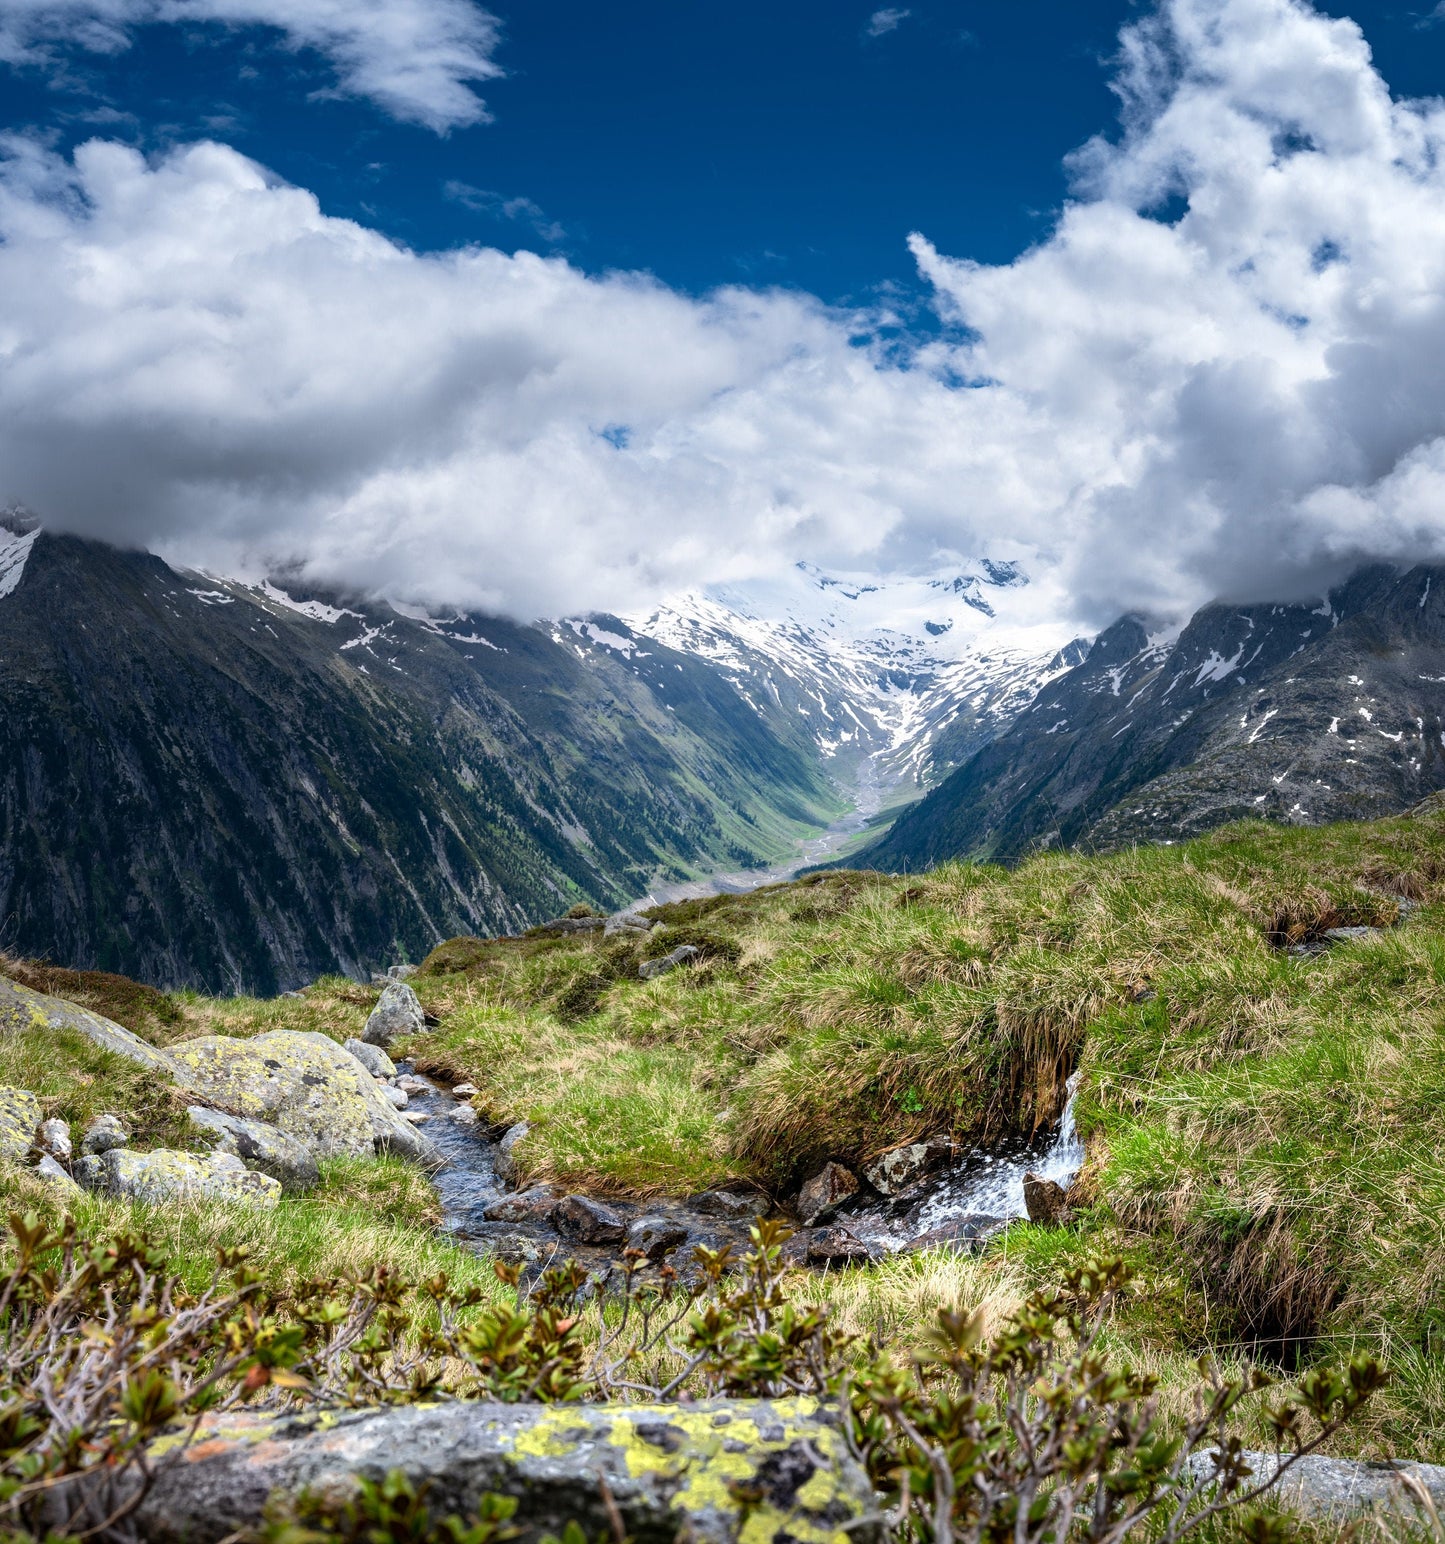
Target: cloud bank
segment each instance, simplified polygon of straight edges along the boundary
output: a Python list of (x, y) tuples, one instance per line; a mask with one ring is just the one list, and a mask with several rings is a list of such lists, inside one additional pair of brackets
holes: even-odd
[(67, 46), (102, 54), (127, 49), (137, 28), (155, 24), (215, 24), (230, 28), (261, 26), (279, 30), (287, 47), (318, 50), (336, 68), (341, 93), (367, 99), (398, 119), (422, 124), (438, 132), (483, 121), (489, 116), (472, 85), (503, 73), (493, 58), (500, 36), (496, 18), (470, 0), (0, 0), (0, 63), (46, 66), (57, 62), (57, 50)]
[(1123, 36), (1117, 75), (1121, 127), (1074, 157), (1075, 194), (1050, 237), (1009, 265), (980, 266), (912, 240), (920, 269), (955, 328), (900, 355), (870, 341), (879, 317), (834, 312), (798, 293), (729, 289), (698, 300), (636, 275), (589, 276), (561, 261), (481, 249), (419, 256), (345, 220), (222, 145), (195, 145), (152, 164), (118, 145), (92, 141), (67, 162), (29, 141), (10, 141), (0, 173), (0, 488), (62, 527), (229, 569), (291, 562), (313, 577), (444, 604), (535, 614), (633, 606), (683, 586), (766, 573), (799, 556), (857, 571), (902, 572), (981, 553), (1020, 557), (1072, 596), (1077, 619), (1103, 622), (1127, 607), (1172, 614), (1211, 597), (1282, 598), (1316, 590), (1364, 558), (1445, 558), (1445, 105), (1392, 101), (1358, 28), (1290, 0), (1170, 0)]

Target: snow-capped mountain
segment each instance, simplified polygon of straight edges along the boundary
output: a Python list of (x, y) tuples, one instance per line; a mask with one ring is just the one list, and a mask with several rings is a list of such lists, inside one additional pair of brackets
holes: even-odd
[(1080, 660), (1087, 647), (1054, 622), (1038, 623), (1022, 568), (1011, 562), (984, 560), (959, 572), (884, 581), (830, 573), (803, 562), (774, 580), (708, 588), (627, 618), (628, 630), (717, 664), (759, 712), (782, 710), (799, 715), (824, 756), (844, 763), (871, 756), (882, 782), (932, 783), (1001, 731), (1049, 681)]

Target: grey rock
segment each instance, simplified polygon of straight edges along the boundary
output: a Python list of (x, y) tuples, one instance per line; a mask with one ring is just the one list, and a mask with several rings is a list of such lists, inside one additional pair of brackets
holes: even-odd
[(1345, 943), (1381, 933), (1383, 929), (1367, 926), (1346, 926), (1325, 930), (1321, 936), (1331, 943)]
[[(1404, 1516), (1416, 1515), (1420, 1510), (1413, 1487), (1417, 1485), (1427, 1493), (1437, 1512), (1445, 1513), (1445, 1467), (1403, 1460), (1364, 1461), (1340, 1459), (1314, 1454), (1298, 1460), (1281, 1475), (1282, 1461), (1272, 1453), (1249, 1451), (1245, 1455), (1257, 1482), (1274, 1480), (1273, 1501), (1304, 1519), (1319, 1520), (1372, 1510)], [(1212, 1457), (1207, 1453), (1195, 1453), (1189, 1463), (1195, 1477), (1205, 1477), (1213, 1472)]]
[(1040, 1225), (1053, 1226), (1065, 1220), (1069, 1211), (1066, 1189), (1058, 1183), (1030, 1171), (1025, 1174), (1022, 1181), (1025, 1205), (1030, 1221)]
[(844, 1166), (835, 1162), (830, 1162), (803, 1186), (797, 1198), (796, 1209), (799, 1219), (805, 1226), (810, 1227), (825, 1220), (836, 1212), (840, 1205), (859, 1191), (858, 1179)]
[(507, 1196), (484, 1209), (483, 1215), (486, 1220), (512, 1223), (528, 1221), (540, 1222), (546, 1219), (558, 1199), (555, 1188), (544, 1184)]
[(425, 1015), (415, 991), (404, 982), (392, 981), (386, 985), (376, 1006), (372, 1011), (364, 1028), (362, 1038), (367, 1043), (387, 1048), (396, 1037), (421, 1032), (425, 1026)]
[(125, 1146), (129, 1140), (129, 1131), (119, 1117), (109, 1112), (96, 1118), (84, 1134), (81, 1144), (82, 1152), (91, 1155), (100, 1155), (112, 1149)]
[(867, 1245), (844, 1226), (812, 1230), (808, 1239), (805, 1259), (811, 1265), (836, 1265), (866, 1263), (871, 1255)]
[(742, 1218), (759, 1217), (766, 1214), (768, 1207), (767, 1199), (754, 1193), (742, 1193), (723, 1190), (710, 1190), (690, 1197), (687, 1203), (691, 1209), (703, 1215), (724, 1218)]
[(612, 914), (606, 919), (603, 931), (606, 937), (621, 935), (644, 935), (660, 924), (657, 920), (645, 917), (640, 912), (628, 910)]
[(606, 918), (589, 916), (578, 918), (566, 917), (551, 920), (540, 925), (534, 932), (561, 936), (601, 931), (605, 928)]
[(409, 1102), (408, 1094), (400, 1087), (394, 1087), (382, 1085), (379, 1090), (383, 1097), (395, 1108), (399, 1110), (405, 1110)]
[(205, 1417), (185, 1461), (163, 1466), (134, 1519), (138, 1534), (150, 1544), (212, 1544), (258, 1523), (271, 1492), (317, 1491), (345, 1497), (362, 1477), (376, 1482), (397, 1467), (425, 1494), (434, 1514), (471, 1514), (487, 1491), (512, 1496), (520, 1503), (513, 1520), (530, 1540), (577, 1522), (586, 1538), (613, 1535), (606, 1499), (610, 1495), (626, 1537), (641, 1540), (693, 1539), (698, 1544), (737, 1544), (746, 1524), (749, 1538), (847, 1539), (852, 1544), (879, 1544), (882, 1521), (867, 1475), (847, 1450), (835, 1411), (809, 1400), (706, 1400), (689, 1405), (498, 1405), (467, 1401), (386, 1409), (291, 1413), (238, 1411)]
[(604, 1203), (585, 1196), (573, 1195), (556, 1202), (548, 1215), (552, 1225), (562, 1236), (581, 1243), (603, 1245), (623, 1242), (628, 1226), (622, 1215)]
[(353, 1037), (347, 1039), (344, 1044), (344, 1049), (352, 1055), (375, 1077), (390, 1078), (396, 1076), (396, 1066), (385, 1050), (380, 1046)]
[(324, 1034), (275, 1031), (245, 1039), (218, 1035), (182, 1042), (173, 1048), (175, 1082), (197, 1095), (197, 1100), (275, 1126), (304, 1143), (317, 1159), (338, 1156), (364, 1156), (386, 1150), (420, 1163), (439, 1164), (442, 1157), (433, 1144), (411, 1127), (383, 1096), (378, 1085), (353, 1056)]
[(479, 1124), (479, 1118), (476, 1111), (468, 1104), (459, 1104), (446, 1111), (446, 1117), (459, 1125), (472, 1126)]
[(945, 1163), (953, 1152), (953, 1144), (946, 1138), (935, 1138), (925, 1142), (908, 1144), (883, 1153), (864, 1169), (863, 1177), (876, 1189), (888, 1197), (899, 1194), (925, 1175)]
[(39, 1177), (63, 1190), (79, 1192), (80, 1187), (62, 1165), (46, 1152), (40, 1159), (33, 1170)]
[(273, 1207), (283, 1191), (280, 1182), (268, 1175), (248, 1171), (239, 1158), (225, 1152), (200, 1155), (163, 1149), (142, 1153), (119, 1147), (106, 1152), (99, 1160), (103, 1169), (102, 1188), (114, 1195), (148, 1203), (201, 1199), (239, 1202), (260, 1207)]
[(469, 1081), (455, 1085), (451, 1090), (453, 1096), (459, 1099), (473, 1097), (479, 1092), (478, 1088)]
[(78, 1031), (106, 1050), (158, 1072), (169, 1075), (172, 1065), (169, 1055), (152, 1046), (118, 1024), (68, 1002), (29, 989), (0, 976), (0, 1036), (11, 1035), (36, 1036), (66, 1030)]
[(658, 959), (644, 961), (638, 966), (640, 978), (649, 980), (659, 977), (689, 962), (701, 952), (697, 945), (683, 944), (673, 949), (669, 954)]
[(1007, 1228), (1008, 1221), (983, 1214), (970, 1214), (952, 1220), (911, 1239), (905, 1247), (909, 1254), (939, 1248), (956, 1253), (974, 1252), (980, 1250), (991, 1237)]
[(82, 1189), (97, 1190), (104, 1188), (105, 1178), (105, 1168), (102, 1156), (85, 1152), (74, 1162), (72, 1171), (75, 1179)]
[(0, 1084), (0, 1157), (17, 1163), (25, 1161), (32, 1148), (43, 1113), (38, 1096), (28, 1091)]
[(386, 974), (387, 978), (392, 981), (405, 982), (417, 974), (418, 966), (410, 964), (399, 964), (389, 968)]
[(305, 995), (303, 992), (296, 990), (287, 990), (279, 994), (284, 998), (305, 1001)]
[(237, 1157), (246, 1168), (269, 1175), (278, 1181), (287, 1193), (298, 1193), (311, 1189), (321, 1181), (319, 1167), (310, 1149), (303, 1142), (272, 1125), (200, 1106), (190, 1106), (187, 1112), (189, 1121), (214, 1137), (216, 1150)]
[(689, 1236), (687, 1228), (670, 1218), (658, 1216), (643, 1216), (635, 1220), (627, 1229), (626, 1244), (628, 1248), (638, 1250), (650, 1260), (656, 1260), (685, 1242)]
[(436, 1092), (436, 1087), (430, 1080), (411, 1073), (398, 1074), (394, 1080), (395, 1087), (408, 1094), (428, 1094)]
[(431, 1114), (427, 1112), (408, 1110), (400, 1113), (402, 1119), (414, 1126), (424, 1124), (431, 1120)]
[(36, 1130), (35, 1145), (41, 1152), (48, 1155), (61, 1164), (68, 1164), (74, 1154), (69, 1124), (60, 1118), (49, 1118), (41, 1122)]
[(529, 1133), (531, 1127), (525, 1122), (518, 1122), (507, 1129), (499, 1142), (494, 1167), (496, 1174), (505, 1182), (510, 1183), (515, 1181), (519, 1172), (515, 1152), (518, 1145)]

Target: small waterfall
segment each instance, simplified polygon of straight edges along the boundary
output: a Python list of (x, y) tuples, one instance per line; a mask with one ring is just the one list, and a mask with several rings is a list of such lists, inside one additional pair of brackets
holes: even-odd
[(855, 1233), (891, 1249), (902, 1247), (908, 1240), (967, 1217), (1009, 1221), (1027, 1217), (1023, 1184), (1025, 1174), (1032, 1172), (1067, 1187), (1082, 1166), (1086, 1155), (1075, 1124), (1074, 1109), (1081, 1073), (1075, 1072), (1066, 1083), (1067, 1097), (1057, 1134), (1045, 1149), (1029, 1146), (998, 1153), (975, 1152), (956, 1168), (939, 1176), (930, 1195), (907, 1220), (906, 1230), (891, 1218), (861, 1216), (849, 1223)]

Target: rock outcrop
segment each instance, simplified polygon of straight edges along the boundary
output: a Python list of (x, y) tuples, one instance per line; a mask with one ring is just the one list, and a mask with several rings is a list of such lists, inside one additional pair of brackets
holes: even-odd
[(368, 1018), (361, 1039), (368, 1044), (385, 1049), (399, 1036), (421, 1033), (425, 1026), (425, 1015), (415, 991), (403, 981), (392, 981), (384, 988), (378, 1001)]
[(682, 944), (663, 957), (642, 962), (638, 968), (639, 977), (649, 980), (657, 978), (689, 962), (699, 955), (701, 951), (696, 945)]
[(39, 1099), (32, 1092), (0, 1084), (0, 1158), (18, 1163), (25, 1161), (32, 1147), (43, 1112)]
[(371, 1074), (343, 1048), (320, 1033), (277, 1031), (247, 1039), (213, 1036), (182, 1042), (172, 1048), (174, 1080), (206, 1101), (277, 1128), (301, 1142), (315, 1157), (360, 1156), (389, 1151), (422, 1163), (441, 1162), (435, 1147), (406, 1121), (379, 1092)]
[(834, 1214), (840, 1205), (859, 1191), (858, 1179), (845, 1167), (835, 1162), (829, 1162), (803, 1186), (797, 1198), (796, 1208), (799, 1219), (806, 1228), (825, 1221)]
[(341, 1497), (355, 1490), (358, 1477), (379, 1480), (398, 1467), (425, 1492), (432, 1514), (471, 1515), (486, 1492), (515, 1497), (523, 1541), (561, 1534), (569, 1521), (578, 1522), (585, 1538), (612, 1537), (613, 1507), (628, 1538), (654, 1541), (688, 1537), (702, 1544), (790, 1538), (798, 1544), (875, 1544), (883, 1529), (868, 1477), (848, 1452), (833, 1412), (810, 1399), (707, 1401), (685, 1406), (447, 1404), (295, 1415), (244, 1412), (205, 1418), (195, 1443), (178, 1463), (164, 1466), (135, 1518), (139, 1534), (153, 1544), (213, 1544), (258, 1522), (271, 1492), (319, 1491)]
[(78, 1032), (108, 1051), (167, 1075), (173, 1070), (169, 1055), (112, 1021), (66, 1001), (27, 988), (0, 975), (0, 1036)]
[[(1445, 1514), (1445, 1467), (1403, 1460), (1366, 1461), (1339, 1459), (1316, 1454), (1298, 1460), (1281, 1478), (1271, 1500), (1304, 1520), (1343, 1519), (1349, 1515), (1372, 1511), (1409, 1517), (1420, 1516), (1425, 1510), (1420, 1504), (1421, 1491), (1429, 1497), (1430, 1504), (1438, 1513)], [(1278, 1474), (1281, 1462), (1273, 1453), (1251, 1451), (1244, 1454), (1257, 1480), (1266, 1480)], [(1209, 1473), (1211, 1460), (1202, 1452), (1192, 1458), (1191, 1467), (1198, 1476)]]
[(218, 1200), (267, 1207), (274, 1206), (281, 1197), (282, 1185), (268, 1175), (252, 1172), (234, 1155), (220, 1152), (204, 1155), (161, 1149), (142, 1153), (117, 1147), (90, 1161), (86, 1176), (98, 1180), (98, 1187), (113, 1195), (148, 1203), (182, 1200)]
[(305, 1192), (320, 1182), (320, 1172), (316, 1159), (307, 1145), (275, 1126), (199, 1106), (190, 1106), (187, 1112), (189, 1120), (214, 1140), (216, 1150), (239, 1158), (247, 1169), (271, 1176), (289, 1193)]

